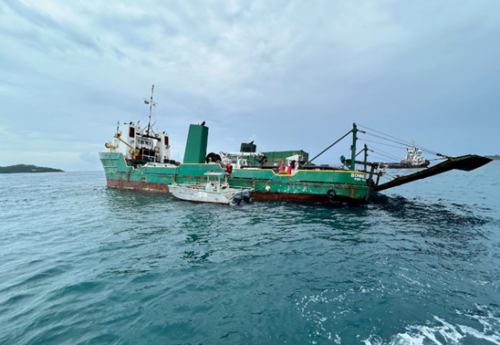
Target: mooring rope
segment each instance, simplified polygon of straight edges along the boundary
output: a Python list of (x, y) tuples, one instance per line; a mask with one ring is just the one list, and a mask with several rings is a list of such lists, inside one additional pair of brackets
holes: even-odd
[(266, 188), (269, 184), (276, 176), (273, 172), (273, 177), (270, 177), (272, 178), (268, 180), (264, 186), (258, 189), (253, 190), (255, 191), (259, 191)]

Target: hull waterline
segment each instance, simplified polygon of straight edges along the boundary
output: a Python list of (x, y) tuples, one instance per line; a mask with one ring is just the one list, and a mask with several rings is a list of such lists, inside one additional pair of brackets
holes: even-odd
[[(229, 181), (230, 186), (253, 188), (252, 198), (256, 200), (303, 202), (323, 203), (342, 202), (359, 204), (367, 202), (369, 191), (367, 187), (365, 174), (360, 172), (329, 170), (299, 170), (294, 175), (277, 174), (271, 170), (257, 169), (235, 169)], [(224, 171), (219, 164), (182, 164), (177, 167), (141, 167), (137, 168), (127, 165), (122, 154), (102, 151), (99, 155), (106, 174), (107, 185), (111, 188), (169, 193), (169, 185), (176, 183), (182, 184), (191, 183), (196, 184), (202, 182), (204, 174), (211, 171), (220, 172)]]

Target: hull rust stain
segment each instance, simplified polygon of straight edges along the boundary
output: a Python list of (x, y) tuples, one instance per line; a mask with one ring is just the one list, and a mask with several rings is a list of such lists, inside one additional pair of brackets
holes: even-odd
[[(351, 190), (350, 197), (346, 197), (341, 195), (337, 195), (333, 197), (324, 194), (285, 193), (279, 192), (260, 192), (258, 191), (252, 192), (252, 198), (256, 200), (269, 201), (284, 201), (301, 202), (324, 203), (346, 202), (363, 203), (367, 202), (367, 198), (354, 197), (354, 188), (348, 188)], [(160, 183), (133, 181), (107, 179), (107, 186), (115, 189), (132, 190), (156, 192), (171, 194), (168, 185)]]
[[(291, 175), (280, 174), (268, 169), (234, 169), (232, 176), (229, 180), (230, 185), (236, 187), (247, 187), (255, 189), (251, 196), (257, 200), (293, 201), (302, 202), (321, 202), (328, 203), (334, 201), (359, 203), (366, 202), (369, 191), (366, 185), (365, 173), (336, 170), (300, 170)], [(204, 174), (208, 172), (224, 172), (219, 164), (182, 164), (177, 167), (143, 167), (135, 168), (128, 165), (121, 153), (100, 153), (100, 158), (106, 174), (107, 185), (112, 188), (155, 191), (169, 193), (169, 185), (173, 183), (186, 184), (198, 184), (205, 181)]]

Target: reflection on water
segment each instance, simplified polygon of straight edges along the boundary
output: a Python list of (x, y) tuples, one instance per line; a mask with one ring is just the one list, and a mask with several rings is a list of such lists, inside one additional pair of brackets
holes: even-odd
[(421, 197), (409, 190), (372, 196), (370, 204), (357, 206), (260, 202), (233, 207), (183, 202), (163, 194), (108, 189), (97, 174), (63, 175), (56, 183), (48, 176), (37, 180), (39, 188), (14, 186), (16, 193), (3, 197), (9, 223), (2, 226), (0, 272), (0, 322), (8, 331), (0, 333), (0, 343), (214, 343), (285, 343), (396, 344), (415, 343), (459, 344), (499, 342), (500, 245), (498, 209), (494, 201), (480, 203), (474, 195), (466, 199), (453, 197), (445, 184), (428, 187), (435, 191), (442, 187), (441, 198)]
[(222, 259), (213, 255), (218, 249), (200, 251), (198, 248), (223, 243), (224, 251), (232, 253), (251, 252), (275, 242), (289, 243), (310, 241), (314, 239), (330, 241), (351, 246), (369, 243), (378, 244), (381, 238), (391, 237), (391, 242), (384, 243), (386, 247), (391, 246), (394, 251), (416, 253), (467, 260), (483, 255), (487, 248), (481, 241), (488, 236), (482, 228), (490, 220), (475, 215), (472, 206), (456, 204), (428, 203), (399, 196), (394, 197), (378, 194), (372, 197), (371, 204), (351, 207), (316, 204), (307, 204), (263, 202), (231, 207), (179, 201), (167, 195), (107, 189), (105, 195), (107, 209), (121, 219), (122, 228), (116, 229), (116, 233), (129, 232), (129, 239), (155, 241), (151, 236), (169, 236), (173, 239), (182, 239), (181, 247), (188, 246), (199, 250), (180, 250), (177, 257), (190, 264)]

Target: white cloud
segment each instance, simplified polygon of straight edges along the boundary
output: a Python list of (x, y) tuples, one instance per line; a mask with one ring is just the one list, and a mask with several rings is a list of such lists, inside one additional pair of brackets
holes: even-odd
[[(348, 130), (354, 120), (419, 141), (429, 141), (428, 145), (452, 154), (462, 153), (465, 147), (483, 153), (491, 151), (482, 147), (494, 144), (493, 133), (482, 144), (457, 142), (454, 132), (466, 127), (473, 137), (484, 134), (480, 121), (499, 126), (493, 110), (499, 107), (492, 88), (498, 83), (500, 48), (494, 44), (500, 30), (496, 17), (500, 4), (489, 1), (458, 3), (452, 1), (407, 3), (395, 1), (317, 1), (215, 1), (192, 4), (184, 1), (129, 1), (87, 2), (8, 0), (0, 4), (0, 115), (5, 132), (18, 134), (10, 140), (11, 149), (22, 151), (26, 132), (30, 134), (40, 152), (56, 152), (59, 145), (71, 148), (74, 165), (84, 164), (79, 155), (100, 150), (103, 143), (110, 140), (116, 123), (144, 118), (141, 98), (148, 96), (150, 85), (155, 83), (158, 106), (157, 125), (171, 134), (174, 154), (181, 160), (188, 124), (206, 120), (211, 129), (209, 150), (238, 149), (239, 144), (223, 140), (227, 136), (245, 142), (254, 132), (259, 138), (256, 142), (261, 150), (302, 149), (317, 152)], [(455, 129), (447, 133), (450, 144), (435, 139), (445, 125)], [(337, 161), (335, 150), (328, 158)]]

